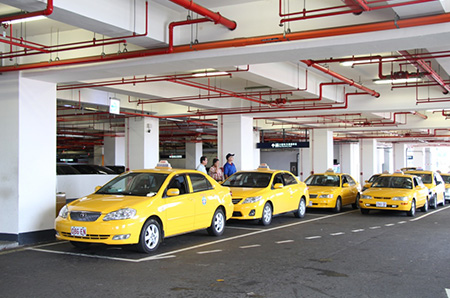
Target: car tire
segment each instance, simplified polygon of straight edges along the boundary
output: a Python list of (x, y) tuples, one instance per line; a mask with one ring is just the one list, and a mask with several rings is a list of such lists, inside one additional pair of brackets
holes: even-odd
[(302, 197), (299, 203), (298, 209), (295, 211), (294, 212), (294, 216), (297, 218), (303, 218), (305, 216), (306, 210), (306, 202), (304, 197)]
[(437, 199), (437, 195), (433, 195), (432, 200), (432, 205), (429, 206), (433, 209), (437, 209), (438, 208)]
[(333, 209), (333, 212), (337, 213), (341, 212), (342, 208), (342, 201), (340, 197), (338, 197), (336, 201), (336, 205)]
[(266, 202), (264, 206), (262, 214), (262, 218), (260, 220), (260, 224), (264, 226), (266, 226), (270, 225), (272, 220), (273, 214), (273, 212), (271, 204), (268, 202)]
[(421, 206), (421, 211), (424, 212), (428, 212), (429, 202), (428, 203), (428, 199), (427, 197), (426, 202), (422, 208)]
[(220, 236), (224, 233), (226, 220), (224, 212), (221, 208), (218, 208), (215, 212), (212, 219), (211, 225), (207, 230), (208, 234), (212, 236)]
[(412, 217), (416, 216), (415, 215), (416, 209), (416, 204), (414, 198), (411, 203), (411, 208), (408, 212), (407, 210), (407, 216)]
[(370, 211), (369, 209), (360, 208), (361, 214), (366, 215), (368, 215)]
[(91, 244), (92, 243), (82, 242), (74, 241), (70, 241), (71, 244), (76, 248), (81, 250), (85, 250), (89, 248)]
[(359, 207), (360, 194), (358, 193), (356, 197), (355, 203), (352, 204), (352, 208), (354, 209), (358, 209)]
[(151, 253), (157, 250), (162, 240), (163, 232), (160, 225), (158, 221), (154, 219), (150, 219), (145, 222), (142, 228), (141, 233), (139, 238), (139, 242), (136, 247), (139, 252), (146, 253)]
[(442, 206), (445, 206), (446, 204), (445, 194), (443, 194), (443, 199)]

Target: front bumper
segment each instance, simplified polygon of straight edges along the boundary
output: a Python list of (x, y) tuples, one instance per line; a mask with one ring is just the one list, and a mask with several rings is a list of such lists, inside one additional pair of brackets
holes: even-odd
[(231, 216), (232, 219), (245, 220), (260, 219), (262, 216), (262, 212), (264, 204), (265, 203), (260, 201), (260, 202), (255, 203), (243, 204), (238, 204), (234, 205), (234, 211), (232, 217)]
[(361, 200), (359, 201), (359, 205), (361, 209), (380, 210), (389, 210), (406, 211), (410, 211), (411, 209), (411, 202), (398, 201), (394, 201), (388, 200), (383, 203), (386, 203), (386, 207), (377, 207), (377, 202), (381, 202), (379, 201), (373, 200), (369, 200), (365, 199), (367, 200)]
[(332, 198), (333, 199), (323, 198), (310, 198), (309, 203), (307, 207), (310, 208), (334, 208), (336, 205), (336, 199)]

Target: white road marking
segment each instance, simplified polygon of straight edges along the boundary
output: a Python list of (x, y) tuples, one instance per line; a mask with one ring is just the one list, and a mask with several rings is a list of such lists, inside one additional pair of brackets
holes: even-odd
[(305, 237), (306, 241), (307, 240), (319, 239), (323, 237), (321, 236), (311, 236), (309, 237)]
[(403, 224), (408, 222), (405, 221), (402, 221), (398, 222), (398, 224)]
[(449, 208), (450, 208), (450, 206), (445, 207), (441, 208), (438, 210), (436, 210), (432, 212), (428, 212), (428, 213), (416, 218), (409, 220), (412, 222), (420, 220), (435, 213), (440, 212)]
[(351, 231), (353, 232), (351, 233), (355, 233), (362, 232), (365, 230), (363, 229), (356, 229)]
[(253, 244), (255, 245), (240, 246), (239, 248), (243, 249), (254, 248), (259, 247), (262, 245), (258, 244)]
[(450, 298), (450, 289), (445, 289), (446, 291), (447, 297)]
[(392, 224), (385, 224), (386, 227), (390, 227), (396, 225), (394, 224), (390, 223)]
[(294, 242), (294, 240), (282, 240), (284, 241), (280, 241), (274, 242), (277, 244), (281, 244), (290, 243)]
[(230, 226), (226, 226), (226, 229), (231, 229), (246, 230), (257, 231), (261, 231), (265, 229), (252, 228), (240, 227)]
[(208, 254), (222, 252), (222, 250), (218, 249), (218, 250), (202, 251), (196, 253), (199, 254), (201, 255), (204, 254)]
[(336, 236), (343, 235), (346, 233), (342, 232), (336, 232), (338, 233), (333, 233), (329, 234), (332, 236)]
[(376, 229), (380, 229), (382, 227), (380, 226), (376, 226), (372, 227), (370, 227), (368, 228), (372, 230)]

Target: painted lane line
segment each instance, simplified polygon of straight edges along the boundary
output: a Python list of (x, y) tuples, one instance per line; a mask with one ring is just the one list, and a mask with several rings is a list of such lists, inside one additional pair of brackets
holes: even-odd
[(412, 222), (420, 220), (435, 213), (440, 212), (449, 208), (450, 208), (450, 206), (445, 207), (441, 208), (438, 210), (436, 210), (432, 212), (428, 212), (427, 214), (421, 216), (410, 220)]
[(290, 243), (294, 242), (294, 240), (282, 240), (284, 241), (280, 241), (274, 242), (277, 244), (281, 244)]
[(253, 245), (241, 246), (238, 248), (245, 249), (254, 248), (262, 246), (259, 244), (255, 244)]
[(198, 252), (196, 253), (200, 255), (204, 254), (208, 254), (222, 252), (222, 250), (220, 249), (216, 249), (218, 250), (203, 251)]
[(319, 239), (323, 237), (321, 236), (311, 236), (309, 237), (305, 237), (306, 241), (307, 240)]
[(382, 227), (380, 226), (376, 226), (372, 227), (370, 227), (368, 228), (372, 230), (376, 229), (380, 229)]
[(243, 230), (258, 231), (262, 231), (265, 229), (252, 228), (240, 227), (230, 226), (226, 226), (226, 229), (232, 229)]
[(338, 233), (333, 233), (329, 234), (332, 236), (336, 236), (343, 235), (346, 233), (342, 232), (336, 232)]
[(351, 233), (355, 233), (362, 232), (365, 230), (363, 229), (356, 229), (351, 231), (353, 232)]
[(450, 289), (446, 289), (448, 288), (444, 289), (446, 290), (447, 297), (450, 298)]
[(392, 224), (385, 224), (386, 227), (390, 227), (396, 225), (394, 224), (390, 223)]
[(357, 210), (348, 211), (336, 214), (329, 215), (307, 220), (297, 222), (280, 226), (262, 230), (256, 231), (241, 235), (239, 235), (205, 243), (188, 247), (183, 248), (176, 250), (163, 253), (153, 256), (139, 259), (139, 262), (151, 261), (167, 255), (172, 255), (187, 251), (194, 250), (199, 248), (213, 245), (225, 242), (231, 241), (242, 238), (246, 238), (252, 236), (260, 234), (288, 228), (308, 223), (317, 221), (345, 215), (359, 211)]
[(405, 221), (402, 221), (398, 222), (398, 224), (403, 224), (408, 222)]

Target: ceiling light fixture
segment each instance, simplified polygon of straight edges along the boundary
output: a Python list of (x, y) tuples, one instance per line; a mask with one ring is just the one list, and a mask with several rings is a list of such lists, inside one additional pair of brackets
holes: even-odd
[(201, 77), (216, 76), (225, 75), (229, 75), (229, 73), (227, 72), (222, 72), (219, 71), (215, 72), (203, 72), (195, 73), (191, 76), (197, 77)]
[(376, 79), (372, 81), (376, 84), (395, 84), (410, 83), (414, 83), (422, 81), (422, 78), (418, 77), (414, 77), (416, 78), (406, 78), (390, 79), (392, 78), (384, 79)]
[[(380, 62), (380, 58), (376, 58), (372, 59), (362, 60), (357, 60), (345, 61), (340, 63), (341, 66), (353, 67), (356, 64), (362, 64), (371, 63)], [(394, 61), (397, 59), (395, 58), (381, 58), (381, 62), (387, 62)]]
[(47, 19), (47, 17), (43, 16), (36, 16), (32, 17), (20, 19), (4, 22), (4, 24), (8, 24), (9, 25), (21, 23), (26, 22), (28, 22), (40, 20)]

